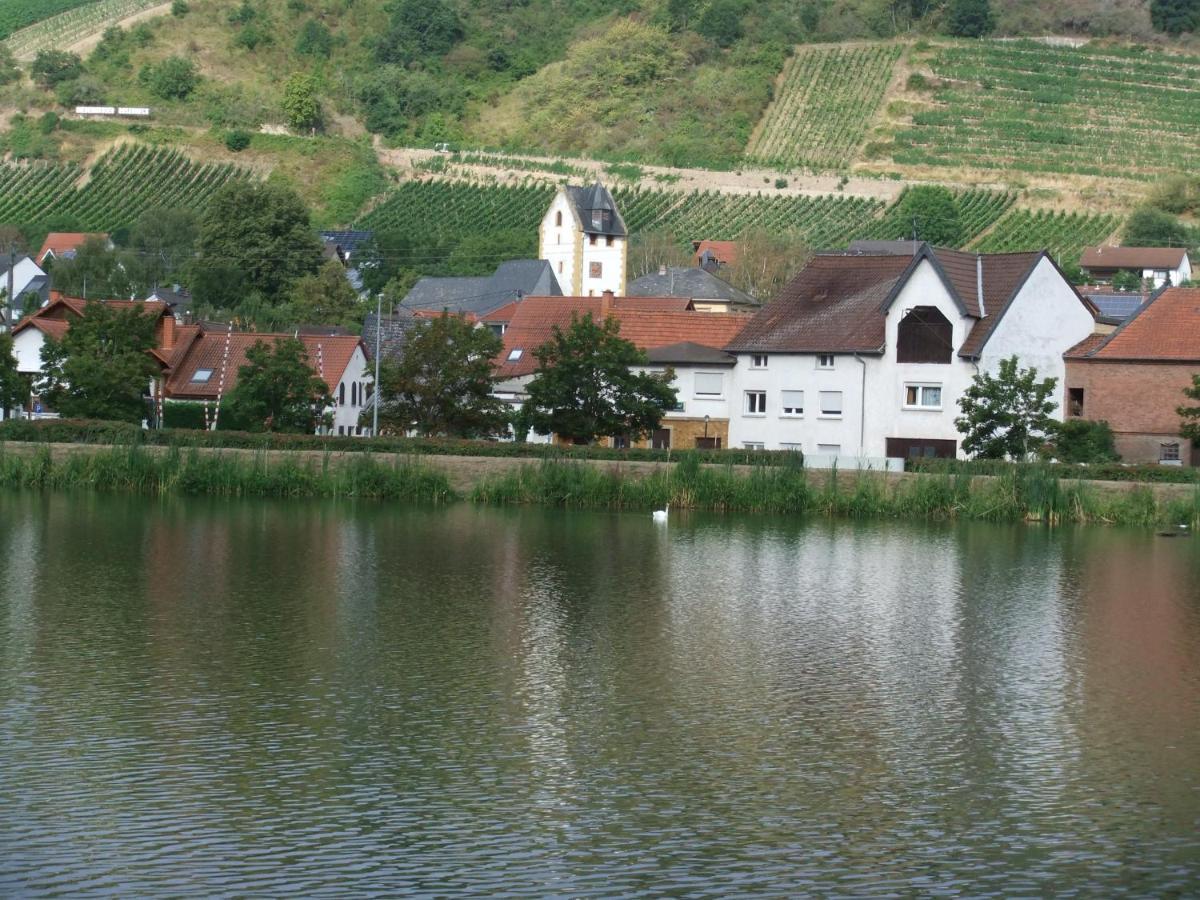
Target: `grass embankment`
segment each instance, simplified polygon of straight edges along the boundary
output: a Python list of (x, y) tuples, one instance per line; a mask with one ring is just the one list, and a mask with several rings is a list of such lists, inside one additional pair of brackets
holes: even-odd
[(1014, 467), (995, 477), (974, 477), (966, 473), (894, 478), (878, 473), (829, 473), (827, 477), (815, 478), (800, 466), (757, 467), (745, 476), (728, 467), (701, 467), (694, 457), (686, 456), (678, 465), (638, 478), (568, 462), (545, 461), (483, 480), (470, 495), (473, 501), (492, 504), (532, 504), (584, 509), (659, 509), (669, 503), (674, 507), (708, 510), (871, 518), (907, 518), (1114, 524), (1142, 526), (1189, 523), (1200, 527), (1200, 487), (1181, 497), (1160, 500), (1148, 486), (1119, 491), (1105, 490), (1082, 481), (1066, 481), (1044, 466)]

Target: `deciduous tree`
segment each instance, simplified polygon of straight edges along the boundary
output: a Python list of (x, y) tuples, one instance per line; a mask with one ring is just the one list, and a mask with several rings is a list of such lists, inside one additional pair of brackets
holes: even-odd
[(29, 397), (29, 381), (18, 371), (16, 358), (13, 352), (13, 337), (7, 333), (0, 333), (0, 419), (7, 419), (9, 411), (18, 407)]
[(422, 434), (464, 437), (487, 437), (503, 432), (507, 423), (508, 405), (492, 396), (493, 382), (492, 360), (502, 347), (501, 339), (488, 329), (474, 326), (460, 316), (444, 314), (436, 318), (421, 320), (407, 333), (402, 357), (381, 363), (379, 389), (381, 430), (402, 434), (413, 428)]
[(995, 20), (989, 0), (951, 0), (947, 8), (945, 23), (947, 32), (955, 36), (979, 38), (989, 33), (995, 28)]
[(332, 404), (326, 383), (316, 375), (309, 362), (306, 348), (301, 340), (288, 338), (273, 344), (260, 340), (246, 351), (247, 364), (239, 368), (237, 385), (227, 399), (232, 416), (251, 430), (260, 431), (312, 433), (322, 421), (325, 409)]
[(1200, 0), (1151, 0), (1150, 7), (1151, 22), (1156, 29), (1172, 35), (1200, 30)]
[(1036, 368), (1021, 369), (1016, 355), (1001, 361), (996, 376), (983, 371), (977, 374), (958, 402), (962, 415), (955, 420), (956, 427), (963, 436), (963, 451), (979, 458), (1024, 460), (1041, 448), (1056, 424), (1052, 414), (1057, 405), (1051, 398), (1058, 379), (1050, 378), (1038, 381)]
[(657, 427), (665, 411), (676, 403), (676, 391), (671, 385), (672, 371), (657, 374), (638, 371), (646, 362), (645, 354), (619, 335), (619, 323), (613, 316), (598, 324), (590, 314), (581, 318), (575, 314), (567, 331), (555, 326), (551, 340), (535, 350), (539, 374), (528, 384), (528, 399), (522, 408), (522, 419), (540, 433), (553, 433), (578, 442), (590, 442), (598, 437), (626, 435), (638, 440)]
[(1192, 401), (1197, 401), (1195, 406), (1182, 405), (1176, 409), (1182, 420), (1180, 434), (1191, 439), (1195, 443), (1200, 444), (1200, 374), (1195, 374), (1191, 385), (1183, 390), (1184, 395)]
[(307, 275), (297, 280), (291, 289), (286, 312), (292, 324), (356, 325), (361, 323), (364, 307), (358, 295), (348, 282), (344, 266), (338, 260), (328, 260), (315, 274)]
[(914, 238), (938, 246), (956, 248), (962, 244), (964, 235), (958, 205), (953, 192), (943, 186), (924, 185), (908, 188), (897, 203), (893, 214), (901, 226), (901, 232), (888, 237), (899, 239)]
[(316, 81), (312, 75), (305, 73), (298, 73), (291, 76), (284, 85), (282, 108), (288, 124), (293, 129), (310, 129), (320, 127), (322, 116)]

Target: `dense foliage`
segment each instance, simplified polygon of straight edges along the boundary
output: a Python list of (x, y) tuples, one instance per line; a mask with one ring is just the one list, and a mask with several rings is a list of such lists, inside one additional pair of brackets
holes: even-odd
[(956, 427), (963, 436), (962, 449), (975, 458), (1026, 460), (1042, 448), (1055, 426), (1052, 414), (1057, 405), (1051, 398), (1058, 379), (1050, 378), (1038, 381), (1036, 368), (1020, 369), (1016, 355), (1000, 361), (997, 373), (979, 372), (958, 401), (962, 415), (955, 420)]
[(246, 351), (247, 363), (239, 369), (237, 385), (226, 400), (230, 415), (253, 431), (311, 433), (321, 424), (324, 411), (332, 402), (325, 381), (314, 374), (304, 343), (297, 339), (281, 339), (273, 345), (260, 340)]
[(1194, 405), (1184, 404), (1177, 408), (1177, 412), (1182, 421), (1180, 432), (1182, 436), (1190, 438), (1195, 444), (1200, 445), (1200, 374), (1195, 374), (1193, 378), (1193, 384), (1183, 390), (1185, 397), (1194, 402)]
[(1177, 34), (1200, 30), (1200, 0), (1150, 0), (1150, 18), (1155, 28), (1169, 34)]
[(13, 352), (13, 338), (8, 332), (0, 333), (0, 419), (7, 419), (9, 411), (19, 407), (28, 398), (30, 385), (23, 375), (18, 372), (16, 359)]
[(1047, 453), (1053, 458), (1063, 463), (1080, 464), (1110, 463), (1119, 461), (1121, 456), (1116, 452), (1114, 435), (1108, 422), (1071, 418), (1054, 425), (1051, 443), (1047, 448)]

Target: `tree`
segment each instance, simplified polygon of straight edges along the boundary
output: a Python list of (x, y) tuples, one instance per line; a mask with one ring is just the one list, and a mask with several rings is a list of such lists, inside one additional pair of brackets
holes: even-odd
[(17, 369), (17, 363), (13, 350), (13, 339), (10, 333), (0, 333), (0, 419), (7, 419), (9, 411), (20, 406), (29, 397), (29, 382)]
[(666, 230), (647, 230), (637, 232), (630, 236), (628, 243), (628, 277), (632, 280), (644, 275), (657, 273), (661, 267), (684, 266), (691, 265), (691, 257), (674, 233)]
[(79, 77), (83, 72), (82, 61), (78, 55), (61, 50), (42, 50), (37, 53), (29, 71), (35, 83), (44, 88), (51, 88), (62, 82)]
[(533, 352), (538, 362), (538, 373), (528, 386), (528, 397), (522, 409), (522, 418), (540, 433), (554, 433), (577, 442), (592, 442), (596, 437), (626, 435), (638, 440), (657, 427), (665, 410), (676, 403), (676, 391), (671, 385), (673, 371), (655, 374), (636, 371), (647, 363), (645, 354), (619, 335), (619, 323), (613, 316), (598, 324), (590, 314), (581, 318), (575, 314), (566, 332), (555, 326), (552, 338)]
[(1151, 24), (1157, 29), (1172, 35), (1200, 30), (1200, 0), (1151, 0), (1150, 7)]
[(293, 324), (313, 324), (360, 325), (364, 306), (347, 279), (345, 267), (338, 260), (328, 260), (316, 273), (299, 278), (291, 288), (291, 298), (287, 304), (287, 315)]
[(812, 255), (804, 240), (798, 233), (776, 234), (763, 229), (752, 229), (743, 234), (738, 243), (738, 259), (720, 274), (736, 287), (750, 294), (762, 303), (768, 302), (807, 262)]
[(1051, 398), (1058, 379), (1048, 378), (1038, 382), (1036, 368), (1018, 369), (1018, 359), (1015, 355), (1000, 362), (997, 375), (979, 372), (958, 402), (962, 415), (954, 420), (958, 431), (964, 435), (963, 450), (977, 458), (1024, 460), (1045, 444), (1047, 435), (1057, 426), (1051, 415), (1057, 405)]
[(444, 0), (396, 0), (390, 5), (391, 25), (374, 47), (378, 62), (406, 65), (421, 58), (443, 55), (463, 37), (463, 27), (453, 7)]
[(280, 302), (284, 291), (298, 278), (317, 271), (321, 262), (322, 245), (311, 230), (308, 208), (292, 189), (279, 183), (235, 180), (227, 183), (214, 193), (201, 218), (199, 244), (201, 255), (194, 268), (217, 274), (208, 279), (195, 279), (194, 294), (200, 302), (228, 301), (233, 299), (223, 288), (229, 274), (241, 282), (245, 290), (258, 291), (268, 302)]
[(502, 349), (502, 341), (489, 329), (473, 325), (460, 316), (444, 314), (436, 318), (420, 320), (406, 335), (403, 356), (381, 362), (379, 390), (381, 426), (401, 435), (414, 427), (420, 434), (473, 438), (493, 436), (503, 431), (507, 423), (507, 404), (493, 396), (493, 359)]
[(172, 279), (179, 278), (184, 267), (194, 256), (199, 233), (199, 219), (194, 211), (183, 208), (168, 208), (156, 207), (144, 211), (135, 222), (130, 232), (129, 245), (139, 254), (146, 277), (156, 284), (165, 284)]
[(945, 21), (947, 32), (955, 36), (978, 38), (990, 33), (995, 28), (995, 20), (989, 0), (950, 0)]
[(740, 0), (713, 0), (701, 16), (696, 27), (697, 32), (703, 35), (721, 47), (729, 47), (744, 35), (741, 20), (744, 8)]
[(934, 245), (955, 248), (962, 244), (964, 235), (957, 202), (952, 191), (945, 187), (925, 185), (906, 189), (896, 205), (893, 215), (903, 230), (893, 236), (898, 239), (916, 238)]
[(1049, 449), (1053, 456), (1061, 462), (1072, 463), (1096, 463), (1115, 462), (1121, 460), (1115, 449), (1114, 435), (1108, 422), (1073, 418), (1060, 423), (1056, 422), (1052, 432), (1052, 445)]
[(296, 47), (296, 54), (325, 58), (330, 56), (332, 48), (332, 35), (327, 26), (314, 19), (310, 19), (304, 25), (297, 40)]
[(148, 351), (154, 347), (156, 318), (137, 307), (117, 310), (102, 301), (87, 304), (85, 315), (73, 321), (60, 341), (47, 340), (42, 349), (43, 374), (37, 385), (38, 391), (51, 407), (67, 418), (92, 418), (140, 422), (146, 414), (145, 395), (150, 381), (159, 371)]
[(146, 287), (140, 278), (136, 259), (125, 258), (110, 248), (105, 237), (94, 236), (88, 238), (77, 250), (73, 258), (56, 258), (49, 272), (53, 288), (69, 296), (80, 297), (87, 299), (128, 299)]
[[(1200, 405), (1190, 406), (1181, 405), (1176, 411), (1183, 421), (1181, 426), (1180, 435), (1189, 438), (1195, 443), (1200, 444)], [(1182, 389), (1185, 396), (1194, 401), (1200, 401), (1200, 374), (1195, 374), (1193, 377), (1192, 386)]]
[(282, 103), (282, 108), (288, 125), (295, 130), (316, 128), (321, 124), (322, 114), (317, 92), (317, 83), (312, 75), (305, 73), (296, 73), (285, 82)]
[(227, 398), (232, 416), (238, 420), (246, 422), (251, 430), (308, 433), (315, 431), (332, 401), (325, 382), (313, 372), (304, 343), (294, 338), (285, 338), (272, 345), (260, 340), (246, 351), (247, 363), (239, 368), (237, 385)]
[(674, 32), (687, 30), (690, 19), (696, 8), (696, 0), (667, 0), (666, 13), (669, 29)]
[(20, 79), (20, 71), (10, 48), (5, 44), (0, 43), (0, 85), (4, 85)]
[(1193, 236), (1187, 226), (1174, 216), (1161, 210), (1148, 207), (1141, 207), (1132, 214), (1126, 224), (1123, 243), (1127, 246), (1162, 247), (1187, 247), (1192, 241)]
[(1143, 284), (1143, 279), (1140, 272), (1131, 270), (1120, 270), (1113, 275), (1112, 280), (1112, 287), (1121, 291), (1141, 291)]
[(199, 80), (198, 68), (191, 60), (181, 57), (169, 57), (157, 63), (144, 65), (139, 74), (140, 83), (158, 97), (165, 99), (185, 100), (193, 91)]

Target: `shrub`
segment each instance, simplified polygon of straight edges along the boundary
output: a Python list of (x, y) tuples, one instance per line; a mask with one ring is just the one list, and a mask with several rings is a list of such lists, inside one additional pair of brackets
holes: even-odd
[(54, 50), (43, 50), (38, 52), (31, 66), (30, 73), (35, 83), (44, 88), (51, 88), (62, 82), (79, 77), (83, 72), (82, 62), (78, 55), (64, 51)]
[(189, 12), (189, 6), (186, 0), (173, 0), (171, 7), (171, 14), (176, 17), (183, 17)]
[(322, 23), (316, 20), (311, 19), (305, 23), (297, 40), (296, 49), (297, 54), (325, 58), (330, 56), (332, 48), (332, 36), (328, 28)]
[(139, 81), (149, 90), (157, 96), (166, 99), (184, 100), (193, 92), (199, 79), (197, 68), (191, 60), (181, 57), (169, 57), (157, 63), (145, 65), (139, 73)]
[(233, 152), (239, 152), (249, 147), (251, 140), (251, 134), (245, 130), (239, 129), (234, 129), (227, 132), (224, 137), (224, 143), (227, 149)]
[(788, 179), (780, 177), (775, 179), (774, 186), (778, 189), (784, 189), (788, 187)]
[(1073, 418), (1057, 424), (1052, 431), (1051, 436), (1052, 443), (1048, 449), (1050, 455), (1059, 461), (1065, 463), (1107, 463), (1120, 461), (1120, 456), (1116, 453), (1113, 433), (1108, 422)]

